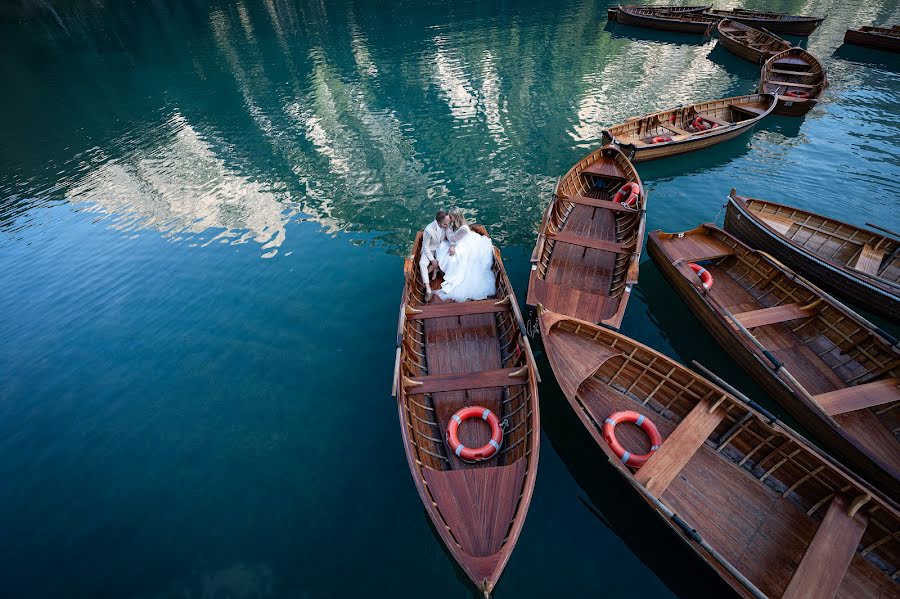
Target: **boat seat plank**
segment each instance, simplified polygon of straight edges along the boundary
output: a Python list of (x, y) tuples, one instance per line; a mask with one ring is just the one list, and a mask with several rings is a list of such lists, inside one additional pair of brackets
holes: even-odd
[(733, 314), (747, 329), (769, 325), (807, 317), (815, 313), (813, 309), (805, 309), (796, 303), (782, 305)]
[(705, 120), (715, 123), (721, 126), (732, 126), (734, 123), (720, 119), (711, 115), (704, 113), (695, 113), (700, 117)]
[(509, 305), (497, 305), (497, 299), (487, 299), (483, 300), (460, 302), (445, 302), (434, 304), (425, 304), (417, 308), (420, 312), (407, 316), (407, 320), (420, 320), (437, 318), (452, 317), (476, 314), (483, 314), (499, 312), (509, 310)]
[(765, 82), (767, 85), (782, 86), (794, 87), (803, 88), (815, 88), (820, 86), (817, 84), (806, 84), (794, 82), (782, 81), (770, 80)]
[(851, 518), (848, 514), (848, 501), (837, 495), (832, 501), (824, 518), (817, 530), (800, 563), (790, 581), (782, 599), (832, 599), (840, 588), (844, 578), (867, 526), (867, 516), (858, 512)]
[(788, 232), (795, 223), (793, 219), (779, 215), (767, 213), (757, 213), (758, 218), (771, 228), (784, 235), (788, 233)]
[(749, 105), (745, 105), (737, 104), (730, 103), (728, 106), (733, 109), (751, 114), (760, 115), (765, 114), (765, 110), (754, 107)]
[(871, 275), (877, 275), (879, 267), (886, 253), (884, 249), (876, 248), (871, 244), (867, 242), (863, 246), (853, 268)]
[(613, 159), (603, 156), (580, 172), (583, 174), (590, 174), (604, 177), (613, 178), (625, 179), (625, 173), (618, 167)]
[(638, 212), (635, 209), (626, 207), (621, 203), (614, 202), (609, 200), (605, 200), (576, 195), (577, 196), (565, 197), (560, 197), (561, 200), (572, 202), (578, 204), (607, 209), (618, 212)]
[(900, 378), (891, 378), (845, 388), (813, 396), (825, 412), (832, 416), (858, 410), (875, 407), (900, 400)]
[(572, 233), (565, 231), (561, 231), (552, 234), (548, 234), (548, 238), (561, 242), (583, 247), (622, 254), (632, 253), (633, 247), (626, 248), (622, 244), (593, 238)]
[[(528, 378), (528, 371), (518, 376), (511, 376), (519, 370), (519, 368), (507, 368), (477, 372), (467, 372), (447, 374), (430, 375), (412, 378), (413, 384), (405, 386), (408, 395), (468, 390), (526, 384)], [(418, 386), (414, 383), (423, 383)]]
[(664, 128), (679, 135), (692, 135), (685, 130), (678, 127), (676, 125), (661, 121), (660, 121), (659, 125)]
[(592, 293), (588, 291), (575, 289), (566, 285), (561, 285), (538, 278), (534, 283), (536, 301), (555, 312), (563, 314), (570, 314), (589, 322), (598, 322), (609, 317), (609, 312), (614, 312), (618, 305), (620, 298), (612, 298), (607, 295)]
[(666, 489), (671, 482), (700, 448), (722, 420), (725, 414), (724, 410), (717, 408), (710, 413), (710, 409), (714, 404), (707, 398), (698, 403), (669, 436), (664, 439), (661, 446), (635, 474), (635, 478), (655, 496), (659, 497)]
[(779, 74), (793, 75), (802, 76), (808, 76), (815, 75), (818, 74), (813, 72), (807, 71), (797, 71), (777, 69), (770, 69), (769, 72)]

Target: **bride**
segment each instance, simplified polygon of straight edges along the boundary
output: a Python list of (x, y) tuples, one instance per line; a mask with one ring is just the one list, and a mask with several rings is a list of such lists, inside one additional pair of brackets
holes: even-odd
[(490, 239), (471, 230), (460, 209), (455, 208), (450, 211), (451, 223), (448, 240), (441, 243), (436, 253), (440, 269), (444, 274), (442, 286), (436, 293), (442, 299), (448, 299), (459, 302), (484, 299), (493, 296), (496, 292), (495, 276), (493, 270), (493, 247)]

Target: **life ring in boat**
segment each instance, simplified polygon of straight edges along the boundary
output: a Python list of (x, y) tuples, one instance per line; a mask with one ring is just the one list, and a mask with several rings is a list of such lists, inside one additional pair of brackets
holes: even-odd
[[(646, 417), (634, 411), (618, 411), (606, 418), (602, 429), (603, 437), (615, 455), (626, 465), (636, 468), (640, 468), (662, 444), (662, 438), (656, 426)], [(640, 427), (649, 438), (651, 445), (649, 452), (645, 454), (637, 455), (628, 452), (618, 441), (615, 435), (615, 429), (616, 425), (623, 422), (631, 422)]]
[(670, 136), (657, 136), (652, 139), (652, 143), (654, 144), (672, 141), (672, 137)]
[[(503, 432), (498, 417), (488, 409), (480, 406), (463, 407), (451, 417), (447, 432), (447, 443), (457, 456), (463, 460), (470, 463), (482, 461), (492, 458), (500, 449), (503, 437)], [(481, 447), (475, 449), (467, 447), (460, 442), (458, 435), (458, 429), (462, 422), (468, 419), (480, 417), (490, 425), (492, 435), (488, 443)]]
[(695, 274), (699, 277), (704, 288), (707, 291), (711, 289), (713, 285), (713, 278), (710, 272), (698, 264), (692, 263), (687, 264)]
[[(640, 186), (634, 182), (627, 182), (617, 191), (612, 200), (617, 203), (621, 203), (628, 207), (633, 207), (636, 205), (640, 192)], [(627, 195), (627, 200), (625, 199)]]
[(691, 121), (691, 126), (695, 129), (701, 131), (705, 131), (719, 126), (718, 123), (708, 121), (702, 117), (697, 116)]
[(809, 99), (810, 95), (808, 92), (800, 90), (788, 90), (784, 95), (789, 97), (801, 99)]

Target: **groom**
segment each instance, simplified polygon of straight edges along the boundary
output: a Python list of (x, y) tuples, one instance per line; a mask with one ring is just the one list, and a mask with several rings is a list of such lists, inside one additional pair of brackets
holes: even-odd
[(443, 210), (439, 210), (436, 215), (435, 220), (425, 227), (423, 235), (421, 254), (419, 265), (422, 278), (426, 289), (425, 302), (430, 302), (433, 295), (429, 282), (435, 278), (439, 269), (436, 252), (441, 242), (448, 239), (447, 233), (451, 220), (449, 214)]

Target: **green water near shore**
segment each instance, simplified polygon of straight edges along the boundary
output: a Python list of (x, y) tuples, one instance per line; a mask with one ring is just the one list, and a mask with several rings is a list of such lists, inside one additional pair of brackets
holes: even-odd
[[(403, 258), (415, 233), (438, 207), (460, 206), (491, 231), (522, 300), (538, 221), (558, 175), (599, 143), (601, 128), (632, 116), (682, 103), (753, 92), (759, 71), (708, 40), (606, 24), (606, 5), (594, 2), (292, 2), (286, 0), (107, 3), (74, 1), (22, 3), (0, 9), (0, 174), (0, 481), (0, 596), (184, 596), (197, 597), (468, 596), (473, 593), (434, 534), (410, 479), (390, 389)], [(824, 61), (832, 84), (820, 104), (804, 119), (769, 117), (752, 134), (703, 152), (637, 166), (649, 192), (647, 229), (682, 230), (716, 218), (729, 190), (790, 203), (854, 222), (900, 229), (900, 57), (840, 44), (847, 26), (900, 22), (897, 2), (782, 1), (746, 3), (750, 8), (830, 15), (804, 45)], [(536, 491), (524, 530), (495, 596), (717, 597), (716, 581), (634, 506), (566, 405), (541, 354), (544, 438)], [(700, 327), (647, 259), (621, 331), (686, 362), (698, 359), (769, 407), (774, 407)]]

